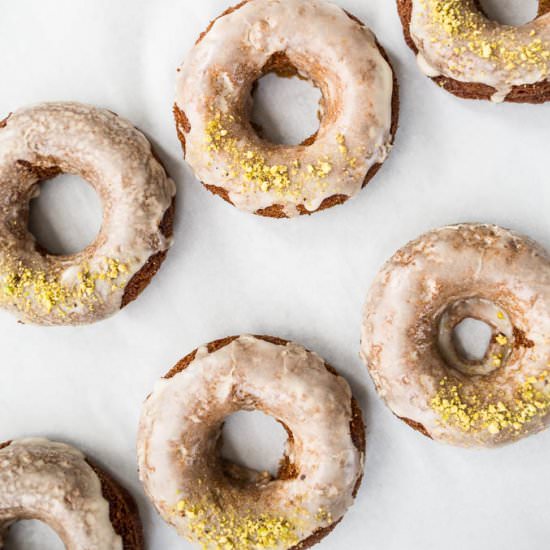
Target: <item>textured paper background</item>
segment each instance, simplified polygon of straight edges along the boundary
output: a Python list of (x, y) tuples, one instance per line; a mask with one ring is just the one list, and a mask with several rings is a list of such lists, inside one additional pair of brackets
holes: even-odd
[[(320, 353), (347, 377), (363, 407), (368, 425), (368, 453), (365, 479), (356, 503), (337, 530), (322, 543), (325, 549), (426, 550), (547, 549), (549, 536), (550, 432), (496, 451), (466, 451), (433, 444), (397, 421), (378, 399), (358, 355), (362, 300), (378, 268), (399, 246), (430, 228), (460, 221), (494, 222), (528, 234), (550, 248), (548, 157), (550, 106), (495, 105), (462, 101), (443, 92), (420, 74), (404, 41), (393, 0), (339, 0), (341, 5), (368, 23), (391, 55), (401, 86), (401, 120), (395, 148), (384, 168), (360, 196), (346, 205), (312, 217), (288, 221), (265, 220), (241, 213), (201, 189), (183, 161), (171, 116), (175, 71), (197, 36), (214, 16), (228, 6), (228, 1), (147, 0), (4, 0), (0, 8), (0, 111), (5, 114), (23, 105), (44, 100), (78, 100), (106, 107), (130, 119), (151, 137), (178, 186), (177, 240), (161, 272), (139, 300), (110, 320), (89, 327), (48, 329), (19, 325), (7, 314), (0, 314), (0, 440), (40, 434), (77, 444), (117, 476), (139, 501), (150, 550), (191, 548), (159, 519), (143, 494), (136, 475), (135, 438), (141, 403), (158, 377), (195, 346), (225, 335), (244, 332), (267, 333), (295, 340)], [(55, 206), (80, 219), (89, 200), (85, 193), (72, 202)]]

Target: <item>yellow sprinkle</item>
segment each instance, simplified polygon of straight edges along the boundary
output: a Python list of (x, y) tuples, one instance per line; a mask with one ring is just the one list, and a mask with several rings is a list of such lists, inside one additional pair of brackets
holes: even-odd
[(54, 313), (59, 316), (65, 316), (68, 310), (84, 305), (91, 311), (100, 299), (100, 295), (96, 292), (98, 281), (110, 281), (109, 288), (114, 291), (124, 287), (127, 280), (122, 276), (128, 272), (128, 267), (117, 260), (112, 258), (106, 258), (102, 267), (98, 269), (92, 270), (86, 264), (82, 265), (76, 277), (77, 282), (72, 284), (62, 282), (57, 273), (47, 273), (39, 269), (32, 269), (19, 261), (13, 262), (8, 261), (5, 265), (0, 265), (0, 303), (8, 304), (30, 315), (35, 309), (47, 314)]
[(303, 171), (298, 160), (294, 160), (287, 165), (283, 164), (272, 164), (264, 153), (259, 150), (245, 149), (232, 132), (232, 126), (234, 118), (219, 112), (213, 112), (212, 118), (208, 121), (205, 131), (205, 148), (212, 157), (221, 153), (225, 154), (229, 170), (222, 173), (222, 176), (241, 177), (243, 191), (258, 190), (265, 192), (275, 192), (277, 195), (294, 198), (303, 196), (303, 186), (308, 181), (324, 181), (334, 168), (328, 158), (319, 159), (315, 164), (308, 164)]
[(464, 432), (477, 432), (486, 430), (493, 435), (503, 430), (520, 431), (530, 422), (538, 417), (542, 417), (550, 412), (550, 394), (545, 389), (544, 383), (549, 379), (548, 371), (537, 377), (531, 376), (526, 378), (515, 391), (513, 399), (506, 402), (502, 400), (492, 401), (491, 395), (484, 398), (471, 393), (466, 393), (462, 385), (453, 383), (446, 377), (440, 381), (437, 393), (431, 400), (430, 404), (433, 410), (439, 414), (441, 422), (457, 426)]
[[(530, 31), (530, 41), (522, 40), (518, 33), (518, 29), (512, 26), (499, 26), (496, 30), (491, 27), (484, 16), (478, 10), (466, 8), (463, 0), (422, 0), (432, 26), (441, 30), (440, 36), (432, 42), (442, 48), (456, 47), (457, 42), (464, 44), (467, 51), (485, 61), (489, 60), (502, 65), (509, 71), (516, 70), (526, 66), (537, 69), (547, 75), (550, 54), (550, 44), (546, 43), (536, 36), (536, 31)], [(469, 67), (470, 58), (456, 59), (460, 66), (455, 66), (453, 70), (462, 72)]]
[(175, 508), (175, 513), (184, 517), (188, 520), (188, 528), (192, 539), (201, 544), (204, 550), (247, 550), (274, 549), (282, 546), (286, 548), (294, 546), (299, 543), (299, 538), (296, 524), (283, 517), (264, 513), (255, 515), (249, 512), (235, 511), (229, 506), (220, 507), (216, 499), (209, 500), (205, 497), (196, 504), (184, 499), (178, 502)]
[(508, 343), (508, 339), (507, 338), (504, 334), (500, 333), (495, 337), (496, 342), (501, 346), (503, 346), (507, 344)]

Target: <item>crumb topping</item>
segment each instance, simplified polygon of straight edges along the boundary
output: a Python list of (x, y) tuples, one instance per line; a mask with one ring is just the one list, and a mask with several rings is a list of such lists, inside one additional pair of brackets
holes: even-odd
[[(465, 68), (469, 68), (471, 61), (461, 58), (461, 54), (469, 52), (483, 60), (493, 61), (497, 65), (502, 65), (507, 71), (514, 71), (527, 65), (540, 71), (544, 76), (548, 76), (550, 57), (550, 44), (542, 39), (534, 28), (530, 33), (528, 42), (523, 39), (518, 27), (507, 25), (500, 25), (496, 27), (477, 10), (472, 6), (469, 10), (464, 0), (419, 0), (421, 11), (427, 15), (430, 23), (443, 31), (444, 37), (443, 46), (450, 47), (455, 55), (450, 62), (450, 69), (461, 73)], [(432, 37), (433, 44), (439, 41), (439, 37)]]
[(195, 505), (184, 498), (177, 503), (174, 513), (184, 517), (188, 520), (189, 531), (194, 540), (202, 545), (203, 550), (253, 550), (282, 548), (289, 548), (299, 543), (298, 522), (293, 522), (281, 515), (255, 514), (251, 511), (245, 512), (238, 512), (230, 507), (222, 507), (205, 499)]
[(97, 291), (99, 282), (106, 282), (111, 292), (125, 288), (127, 282), (128, 266), (113, 258), (105, 258), (98, 269), (92, 269), (86, 264), (82, 265), (77, 273), (76, 282), (68, 283), (61, 280), (57, 273), (47, 273), (40, 269), (34, 269), (25, 265), (22, 261), (8, 262), (4, 261), (0, 268), (0, 304), (12, 305), (22, 312), (31, 315), (36, 306), (40, 312), (47, 314), (55, 314), (63, 318), (69, 312), (83, 304), (92, 312), (102, 299)]
[(296, 159), (287, 164), (271, 164), (265, 154), (256, 148), (247, 148), (240, 143), (232, 129), (236, 118), (232, 115), (214, 111), (206, 126), (205, 133), (205, 149), (210, 154), (211, 163), (215, 161), (215, 156), (221, 152), (226, 154), (229, 158), (229, 169), (222, 172), (222, 178), (241, 178), (242, 192), (274, 192), (277, 196), (303, 200), (305, 189), (311, 185), (318, 190), (324, 190), (328, 187), (327, 179), (334, 169), (336, 162), (341, 162), (342, 157), (345, 165), (344, 175), (348, 175), (350, 170), (357, 166), (357, 158), (351, 155), (345, 143), (345, 138), (342, 134), (338, 134), (334, 148), (334, 152), (338, 151), (338, 156), (332, 154), (322, 155), (313, 163), (304, 164)]
[(537, 418), (545, 416), (550, 410), (550, 371), (545, 371), (539, 375), (527, 377), (516, 390), (511, 400), (501, 399), (494, 395), (489, 395), (484, 398), (478, 395), (466, 392), (463, 384), (455, 382), (448, 377), (444, 377), (440, 382), (438, 391), (430, 403), (432, 409), (438, 413), (443, 424), (451, 424), (457, 426), (464, 432), (480, 432), (486, 430), (491, 434), (495, 435), (502, 431), (507, 430), (518, 433), (530, 422)]

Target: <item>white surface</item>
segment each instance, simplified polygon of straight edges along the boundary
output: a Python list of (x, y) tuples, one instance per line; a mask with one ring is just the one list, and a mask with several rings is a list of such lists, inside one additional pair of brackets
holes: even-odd
[(401, 84), (401, 119), (395, 149), (380, 173), (357, 199), (322, 214), (290, 221), (267, 220), (241, 213), (200, 188), (183, 161), (171, 114), (175, 69), (205, 25), (228, 5), (228, 1), (140, 0), (21, 0), (3, 1), (0, 20), (0, 110), (4, 113), (30, 103), (47, 100), (78, 100), (104, 106), (132, 120), (152, 138), (179, 188), (176, 243), (162, 269), (139, 300), (110, 320), (85, 328), (42, 329), (18, 325), (8, 314), (0, 313), (1, 348), (0, 395), (0, 440), (40, 434), (78, 445), (112, 472), (130, 489), (139, 502), (150, 550), (192, 548), (160, 520), (142, 493), (137, 477), (134, 445), (140, 406), (156, 379), (195, 346), (222, 336), (244, 332), (267, 333), (293, 339), (322, 354), (349, 379), (363, 407), (368, 425), (368, 453), (365, 479), (356, 503), (337, 530), (321, 544), (324, 549), (425, 550), (547, 549), (548, 541), (550, 431), (497, 451), (466, 451), (434, 444), (397, 421), (378, 399), (358, 355), (362, 303), (370, 283), (383, 261), (408, 240), (433, 227), (461, 221), (494, 222), (528, 234), (550, 248), (548, 157), (550, 106), (500, 105), (462, 101), (444, 92), (420, 74), (403, 39), (393, 0), (339, 1), (341, 5), (369, 23), (390, 54)]

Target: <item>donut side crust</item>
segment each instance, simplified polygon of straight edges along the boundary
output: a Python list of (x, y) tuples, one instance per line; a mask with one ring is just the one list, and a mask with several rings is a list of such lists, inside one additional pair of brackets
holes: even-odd
[[(121, 309), (138, 298), (138, 297), (150, 283), (152, 279), (158, 272), (168, 253), (168, 249), (158, 252), (151, 256), (140, 270), (133, 276), (125, 287), (123, 296), (121, 302)], [(163, 236), (168, 239), (172, 237), (174, 233), (174, 223), (175, 215), (176, 197), (174, 196), (169, 207), (165, 212), (159, 226), (160, 231)], [(151, 144), (151, 154), (161, 166), (169, 178), (168, 172), (163, 163)]]
[[(389, 65), (392, 71), (393, 85), (392, 101), (391, 138), (390, 144), (394, 143), (396, 133), (398, 128), (400, 103), (399, 98), (399, 87), (395, 71), (384, 48), (376, 41), (377, 46), (383, 58)], [(324, 199), (321, 204), (316, 210), (310, 211), (301, 204), (296, 206), (300, 215), (310, 215), (345, 203), (350, 197), (344, 194), (336, 194)], [(180, 128), (187, 132), (191, 130), (189, 120), (184, 111), (174, 104), (173, 111), (176, 122), (178, 137), (182, 146), (184, 157), (186, 153), (186, 140), (185, 135)], [(286, 56), (279, 56), (275, 55), (270, 63), (267, 72), (272, 72), (285, 76), (291, 76)], [(284, 206), (280, 204), (275, 204), (256, 211), (256, 215), (280, 219), (289, 217), (284, 213)], [(206, 30), (202, 32), (195, 44), (199, 44), (210, 31), (217, 20), (238, 10), (252, 0), (244, 0), (238, 4), (227, 9), (221, 14), (210, 22)], [(234, 206), (229, 196), (229, 192), (223, 187), (204, 182), (200, 182), (206, 189)], [(372, 166), (367, 173), (361, 188), (364, 188), (380, 169), (383, 163), (379, 163)], [(363, 27), (363, 22), (355, 16), (344, 10), (349, 17)], [(316, 134), (304, 140), (303, 145), (311, 144), (315, 140)]]
[[(151, 256), (144, 265), (130, 280), (125, 288), (121, 303), (121, 309), (136, 299), (150, 283), (152, 278), (156, 275), (167, 256), (168, 250), (163, 250)], [(175, 197), (165, 213), (159, 227), (162, 234), (167, 238), (173, 237), (174, 228), (175, 206)]]
[[(107, 473), (86, 458), (86, 461), (93, 470), (100, 480), (103, 497), (109, 504), (109, 514), (111, 523), (116, 534), (120, 536), (122, 540), (123, 550), (144, 550), (145, 546), (144, 540), (143, 529), (137, 506), (133, 498), (127, 490), (118, 483)], [(10, 445), (13, 441), (7, 441), (0, 444), (0, 451)]]
[(122, 538), (123, 544), (123, 550), (144, 550), (145, 546), (143, 529), (136, 502), (128, 491), (103, 470), (87, 459), (88, 463), (100, 480), (101, 484), (103, 497), (109, 502), (109, 513), (111, 522), (116, 533)]
[(414, 430), (418, 432), (424, 436), (430, 439), (433, 439), (424, 425), (420, 423), (409, 418), (403, 417), (397, 417), (398, 419), (402, 421)]
[[(354, 445), (361, 454), (365, 455), (366, 445), (365, 426), (361, 409), (356, 399), (352, 396), (351, 409), (350, 434)], [(288, 550), (304, 550), (315, 545), (333, 531), (343, 518), (343, 517), (332, 524), (319, 529), (293, 547)], [(198, 350), (195, 349), (179, 361), (163, 378), (170, 379), (185, 369), (195, 360)], [(296, 473), (287, 457), (282, 458), (278, 474), (279, 479), (292, 479), (296, 477)], [(230, 344), (240, 336), (231, 336), (210, 342), (206, 347), (210, 354)], [(290, 341), (276, 337), (263, 335), (254, 335), (255, 338), (280, 346), (284, 346)], [(355, 498), (361, 484), (363, 475), (357, 481), (352, 496)], [(334, 368), (325, 362), (325, 368), (333, 375), (340, 376)], [(291, 439), (292, 435), (288, 427), (282, 424)]]
[[(479, 83), (471, 83), (463, 82), (444, 76), (428, 77), (445, 90), (458, 97), (465, 99), (471, 99), (490, 100), (496, 91), (493, 87)], [(550, 101), (550, 80), (540, 82), (521, 86), (514, 86), (510, 92), (505, 98), (505, 102), (520, 103), (541, 104)], [(405, 40), (407, 44), (414, 53), (418, 55), (418, 49), (412, 38), (410, 30), (410, 25), (412, 18), (413, 0), (397, 0), (397, 8), (402, 23)], [(539, 15), (550, 9), (550, 3), (545, 0), (541, 0)]]

